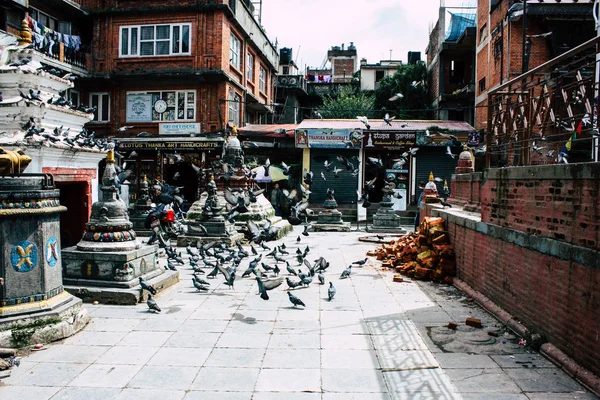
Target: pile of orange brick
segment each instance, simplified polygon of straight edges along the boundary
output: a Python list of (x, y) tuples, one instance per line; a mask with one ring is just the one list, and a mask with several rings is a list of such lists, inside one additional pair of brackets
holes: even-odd
[(431, 280), (451, 284), (456, 271), (455, 255), (452, 245), (449, 244), (448, 235), (444, 227), (444, 219), (435, 217), (427, 217), (422, 222), (418, 231), (408, 234), (381, 246), (374, 252), (377, 259), (382, 261), (382, 267), (395, 268), (398, 273), (394, 277), (394, 281), (402, 281), (401, 274), (422, 280)]

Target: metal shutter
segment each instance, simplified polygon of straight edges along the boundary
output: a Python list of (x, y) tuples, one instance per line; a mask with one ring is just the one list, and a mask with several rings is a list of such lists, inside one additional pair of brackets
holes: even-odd
[[(333, 172), (333, 166), (328, 173), (323, 164), (326, 159), (337, 167), (342, 168), (342, 164), (335, 159), (340, 154), (347, 157), (358, 156), (358, 150), (328, 149), (310, 149), (311, 165), (311, 170), (313, 173), (313, 182), (310, 188), (312, 192), (310, 199), (310, 203), (321, 203), (325, 200), (327, 188), (331, 188), (335, 191), (334, 196), (338, 204), (345, 204), (356, 203), (357, 199), (358, 176), (352, 176), (351, 172), (345, 170), (339, 173), (339, 178), (335, 178)], [(325, 182), (320, 175), (323, 171), (327, 180)], [(356, 160), (352, 163), (356, 164)]]
[[(459, 148), (451, 148), (456, 157), (453, 160), (450, 156), (446, 155), (446, 147), (421, 147), (417, 153), (416, 158), (417, 167), (415, 187), (416, 186), (416, 201), (422, 191), (418, 187), (419, 182), (423, 181), (428, 183), (430, 172), (433, 172), (434, 177), (439, 177), (448, 180), (448, 185), (450, 186), (451, 177), (455, 172), (458, 160)], [(443, 182), (435, 182), (437, 186), (439, 194), (442, 194)]]

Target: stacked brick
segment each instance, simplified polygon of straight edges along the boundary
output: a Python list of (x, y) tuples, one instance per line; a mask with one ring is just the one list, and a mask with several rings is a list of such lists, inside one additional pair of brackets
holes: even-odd
[(427, 217), (422, 222), (418, 231), (408, 234), (381, 246), (375, 253), (377, 259), (382, 261), (382, 267), (395, 268), (399, 275), (394, 276), (394, 281), (402, 281), (401, 274), (420, 280), (431, 280), (451, 284), (456, 271), (456, 265), (454, 249), (449, 243), (448, 234), (445, 230), (443, 218)]

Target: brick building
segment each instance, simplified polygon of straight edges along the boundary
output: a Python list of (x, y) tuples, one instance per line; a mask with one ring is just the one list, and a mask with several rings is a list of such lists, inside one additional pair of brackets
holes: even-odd
[(432, 109), (436, 110), (434, 115), (436, 119), (464, 121), (473, 124), (474, 116), (473, 106), (474, 102), (475, 60), (476, 10), (463, 7), (456, 10), (445, 7), (440, 7), (438, 20), (431, 32), (426, 50), (427, 57), (428, 85), (431, 104)]
[[(479, 0), (477, 14), (476, 83), (476, 107), (475, 128), (487, 128), (487, 95), (489, 90), (523, 73), (522, 51), (523, 47), (522, 25), (523, 21), (523, 3), (513, 0)], [(528, 1), (526, 9), (526, 70), (532, 69), (557, 56), (596, 36), (591, 1), (559, 0), (552, 0), (543, 2)]]
[[(133, 183), (138, 183), (144, 177), (161, 179), (178, 186), (188, 183), (172, 180), (175, 174), (188, 182), (195, 181), (190, 163), (202, 167), (220, 156), (223, 140), (214, 134), (230, 125), (241, 126), (247, 123), (266, 122), (272, 110), (274, 91), (273, 85), (279, 59), (278, 53), (260, 25), (251, 0), (145, 0), (141, 8), (139, 1), (84, 0), (84, 6), (93, 19), (93, 46), (88, 78), (80, 82), (81, 98), (98, 109), (89, 127), (99, 135), (117, 137), (121, 151), (135, 150), (135, 156), (128, 158), (128, 165), (134, 164), (136, 178)], [(193, 200), (197, 193), (196, 187), (186, 188), (186, 198)], [(179, 170), (176, 153), (183, 155), (185, 170)], [(120, 132), (123, 126), (134, 127)]]

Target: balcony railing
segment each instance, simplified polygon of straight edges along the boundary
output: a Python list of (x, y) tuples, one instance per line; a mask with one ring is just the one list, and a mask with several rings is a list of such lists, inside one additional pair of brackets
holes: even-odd
[(63, 43), (57, 42), (51, 47), (36, 48), (37, 51), (43, 54), (47, 57), (70, 65), (84, 70), (87, 68), (86, 64), (89, 54), (85, 52), (80, 50), (78, 51), (73, 48), (65, 46)]
[(487, 147), (487, 167), (493, 167), (598, 161), (597, 101), (598, 95), (597, 77), (600, 52), (600, 36), (595, 38), (489, 91), (488, 96), (488, 117), (486, 143)]

